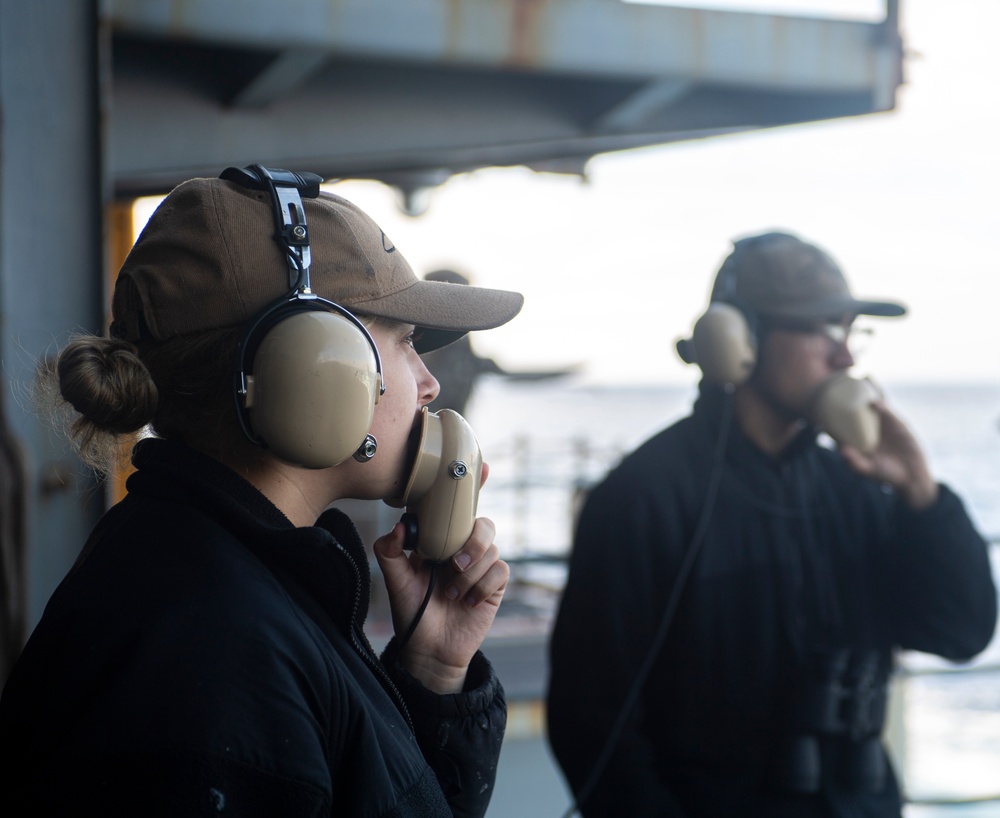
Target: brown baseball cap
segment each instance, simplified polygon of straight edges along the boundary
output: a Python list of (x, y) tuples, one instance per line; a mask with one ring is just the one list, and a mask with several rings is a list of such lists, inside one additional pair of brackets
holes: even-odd
[(789, 233), (769, 232), (740, 239), (734, 242), (734, 249), (721, 266), (712, 292), (712, 300), (730, 302), (747, 308), (764, 317), (820, 319), (862, 314), (889, 317), (904, 315), (906, 308), (897, 302), (857, 299), (851, 293), (845, 278), (837, 263), (823, 250)]
[[(287, 258), (274, 238), (275, 230), (269, 194), (215, 178), (196, 178), (180, 184), (165, 198), (150, 219), (119, 271), (113, 298), (111, 336), (132, 341), (163, 340), (188, 333), (242, 324), (289, 290)], [(312, 290), (318, 295), (343, 306), (361, 316), (373, 316), (415, 325), (421, 332), (416, 344), (419, 353), (437, 349), (471, 331), (495, 328), (511, 320), (522, 309), (523, 295), (514, 292), (418, 279), (403, 256), (375, 222), (354, 204), (325, 190), (316, 198), (303, 198), (310, 238)]]

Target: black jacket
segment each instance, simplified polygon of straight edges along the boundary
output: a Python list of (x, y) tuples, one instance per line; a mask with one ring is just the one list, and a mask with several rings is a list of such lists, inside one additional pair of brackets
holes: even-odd
[(0, 742), (3, 748), (3, 814), (133, 816), (413, 816), (482, 816), (491, 795), (507, 711), (502, 690), (487, 659), (477, 653), (464, 694), (440, 696), (423, 688), (394, 661), (391, 642), (380, 662), (362, 631), (370, 597), (367, 555), (348, 517), (329, 510), (315, 527), (296, 528), (251, 485), (213, 460), (176, 444), (151, 439), (139, 445), (127, 497), (102, 518), (69, 575), (56, 591), (7, 683), (0, 704)]
[[(863, 758), (854, 740), (803, 727), (798, 712), (830, 656), (874, 657), (884, 678), (897, 648), (915, 649), (962, 661), (986, 647), (997, 621), (996, 597), (985, 543), (973, 527), (958, 497), (942, 485), (936, 505), (913, 513), (897, 495), (851, 471), (837, 453), (817, 444), (814, 432), (804, 432), (777, 460), (762, 453), (731, 423), (721, 470), (713, 468), (723, 420), (723, 397), (716, 389), (703, 390), (692, 414), (632, 452), (591, 494), (579, 520), (569, 577), (552, 639), (549, 726), (552, 748), (577, 794), (590, 776), (643, 662), (650, 661), (649, 674), (604, 772), (584, 806), (583, 815), (682, 816), (689, 818), (899, 816), (900, 798), (891, 771), (876, 792), (852, 782), (851, 764)], [(794, 795), (781, 780), (792, 768), (787, 756), (803, 733), (813, 736), (806, 750), (820, 752), (818, 793)], [(684, 584), (661, 650), (649, 654), (703, 514), (708, 523), (693, 570)], [(877, 740), (866, 746), (873, 766), (885, 759)], [(711, 481), (721, 478), (712, 507), (705, 509)]]

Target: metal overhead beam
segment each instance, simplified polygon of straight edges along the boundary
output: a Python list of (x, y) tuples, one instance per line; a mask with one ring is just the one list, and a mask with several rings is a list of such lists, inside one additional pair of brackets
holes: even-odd
[(640, 127), (658, 110), (674, 105), (685, 95), (691, 92), (695, 86), (694, 81), (669, 77), (649, 82), (617, 105), (611, 108), (594, 122), (595, 131), (620, 132)]
[(298, 49), (289, 49), (279, 54), (273, 61), (234, 96), (230, 103), (231, 108), (262, 108), (283, 98), (300, 85), (329, 59), (329, 51), (305, 47)]
[(601, 77), (671, 75), (732, 82), (742, 85), (766, 84), (814, 90), (841, 90), (870, 88), (874, 73), (872, 43), (876, 23), (633, 4), (609, 0), (328, 0), (159, 0), (109, 0), (110, 16), (116, 30), (161, 38), (284, 51), (295, 48), (324, 49), (331, 53), (359, 58), (571, 73)]
[(902, 50), (896, 27), (895, 0), (888, 0), (886, 21), (873, 23), (630, 4), (609, 0), (240, 0), (104, 0), (114, 53), (113, 177), (119, 197), (162, 191), (192, 175), (213, 175), (225, 164), (256, 161), (311, 169), (328, 177), (364, 177), (415, 189), (428, 179), (490, 165), (582, 167), (596, 153), (892, 109), (901, 77)]

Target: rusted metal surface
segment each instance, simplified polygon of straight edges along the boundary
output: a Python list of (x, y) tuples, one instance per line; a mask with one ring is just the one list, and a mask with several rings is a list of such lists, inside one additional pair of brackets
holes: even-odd
[(107, 12), (116, 30), (149, 36), (284, 50), (291, 48), (325, 49), (334, 54), (574, 73), (633, 76), (668, 75), (748, 84), (761, 83), (791, 88), (866, 88), (878, 78), (878, 23), (631, 4), (608, 0), (306, 0), (277, 3), (272, 0), (108, 0)]
[(895, 0), (887, 5), (887, 22), (829, 20), (622, 3), (615, 0), (216, 0), (105, 0), (102, 13), (113, 34), (113, 177), (117, 196), (159, 193), (188, 176), (210, 174), (233, 162), (265, 161), (280, 166), (309, 167), (326, 176), (377, 178), (406, 190), (415, 190), (456, 173), (491, 165), (583, 167), (589, 157), (602, 152), (891, 109), (900, 80), (901, 48), (895, 28)]

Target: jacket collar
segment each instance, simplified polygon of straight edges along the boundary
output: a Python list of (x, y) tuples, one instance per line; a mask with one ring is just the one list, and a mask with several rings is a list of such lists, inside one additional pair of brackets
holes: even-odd
[(326, 510), (314, 526), (296, 528), (280, 510), (252, 485), (222, 463), (181, 443), (157, 439), (145, 439), (136, 446), (132, 459), (137, 471), (129, 477), (126, 485), (130, 495), (181, 504), (195, 509), (226, 529), (262, 561), (303, 606), (315, 618), (328, 618), (339, 629), (348, 634), (352, 625), (361, 628), (368, 613), (370, 574), (367, 554), (351, 518), (335, 509)]

